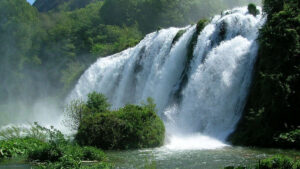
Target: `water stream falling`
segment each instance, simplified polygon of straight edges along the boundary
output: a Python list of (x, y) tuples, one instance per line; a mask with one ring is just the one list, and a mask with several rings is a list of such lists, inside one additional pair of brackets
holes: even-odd
[[(188, 57), (188, 47), (196, 30), (196, 26), (192, 25), (184, 28), (174, 28), (164, 29), (147, 35), (137, 46), (111, 56), (98, 59), (82, 76), (69, 96), (68, 100), (81, 98), (85, 99), (88, 93), (95, 91), (105, 94), (115, 109), (129, 103), (138, 104), (150, 97), (154, 98), (160, 116), (165, 122), (167, 132), (166, 147), (172, 149), (201, 149), (222, 147), (226, 138), (234, 129), (240, 117), (245, 104), (253, 68), (256, 58), (258, 46), (256, 40), (259, 29), (264, 22), (264, 17), (260, 14), (255, 17), (249, 13), (246, 7), (226, 11), (219, 15), (214, 17), (198, 36), (197, 43), (194, 48), (192, 57)], [(172, 43), (176, 35), (181, 29), (186, 31), (176, 43)]]

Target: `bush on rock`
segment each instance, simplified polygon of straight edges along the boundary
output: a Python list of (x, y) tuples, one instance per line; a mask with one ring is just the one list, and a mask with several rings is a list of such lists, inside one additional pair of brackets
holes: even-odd
[[(163, 144), (165, 131), (164, 125), (162, 121), (155, 112), (155, 105), (151, 99), (148, 99), (148, 104), (136, 105), (128, 105), (118, 110), (112, 111), (108, 110), (109, 105), (102, 94), (93, 93), (89, 95), (87, 102), (85, 103), (85, 110), (83, 110), (84, 114), (79, 122), (78, 131), (75, 137), (75, 139), (80, 145), (93, 146), (103, 149), (127, 149), (150, 148), (159, 146)], [(101, 98), (102, 102), (90, 104), (94, 98)]]

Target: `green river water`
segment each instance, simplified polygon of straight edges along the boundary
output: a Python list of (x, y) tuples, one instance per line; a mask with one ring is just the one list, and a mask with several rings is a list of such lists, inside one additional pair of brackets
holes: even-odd
[[(142, 169), (146, 168), (169, 169), (220, 169), (230, 165), (239, 166), (239, 165), (253, 168), (258, 161), (265, 158), (270, 157), (276, 154), (280, 154), (289, 156), (296, 159), (300, 159), (300, 152), (293, 150), (269, 149), (257, 149), (253, 148), (233, 147), (226, 147), (221, 149), (209, 150), (172, 150), (165, 148), (150, 149), (130, 151), (122, 151), (106, 152), (109, 158), (109, 161), (114, 164), (116, 169)], [(8, 161), (0, 163), (0, 169), (29, 169), (32, 167), (30, 165), (25, 163), (20, 160), (11, 160), (13, 161)]]

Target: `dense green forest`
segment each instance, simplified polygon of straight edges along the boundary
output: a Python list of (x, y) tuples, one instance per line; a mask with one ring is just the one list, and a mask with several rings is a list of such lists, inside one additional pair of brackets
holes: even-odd
[[(99, 58), (122, 51), (137, 44), (147, 33), (172, 26), (181, 26), (198, 22), (196, 34), (205, 26), (207, 20), (202, 20), (231, 7), (246, 4), (250, 1), (243, 0), (89, 0), (37, 0), (32, 6), (25, 0), (0, 0), (0, 78), (0, 126), (10, 123), (9, 116), (16, 119), (19, 112), (27, 113), (31, 111), (30, 107), (37, 101), (43, 99), (47, 101), (52, 99), (62, 104), (64, 100), (82, 73)], [(41, 168), (88, 168), (81, 161), (93, 160), (97, 162), (89, 168), (113, 168), (100, 148), (106, 150), (116, 150), (150, 148), (162, 145), (165, 137), (165, 128), (163, 123), (156, 113), (155, 106), (153, 100), (149, 99), (147, 104), (135, 105), (128, 105), (113, 111), (104, 95), (97, 93), (90, 93), (86, 102), (79, 100), (73, 101), (65, 110), (69, 118), (70, 125), (77, 132), (72, 139), (67, 138), (59, 131), (53, 128), (45, 128), (36, 123), (27, 129), (13, 127), (0, 131), (0, 160), (8, 158), (25, 157), (28, 162), (40, 162)], [(300, 148), (299, 93), (300, 81), (300, 6), (299, 0), (263, 0), (263, 11), (267, 19), (266, 24), (261, 28), (258, 40), (260, 46), (252, 84), (244, 112), (235, 132), (228, 139), (235, 145), (266, 147)], [(299, 160), (280, 156), (260, 161), (256, 168), (300, 168)], [(257, 11), (255, 5), (252, 5), (253, 13), (250, 5), (248, 11), (254, 15)], [(197, 37), (194, 35), (188, 48), (192, 49)], [(183, 33), (179, 31), (174, 41), (178, 40)], [(189, 51), (188, 56), (193, 55)], [(23, 137), (22, 132), (27, 134)]]
[[(142, 39), (145, 34), (165, 27), (174, 26), (181, 26), (196, 22), (202, 18), (209, 17), (223, 10), (237, 5), (246, 4), (244, 0), (237, 1), (233, 0), (228, 1), (216, 0), (207, 1), (205, 0), (190, 0), (186, 1), (174, 0), (83, 0), (37, 0), (32, 6), (24, 0), (1, 0), (0, 5), (0, 50), (1, 54), (0, 61), (0, 75), (2, 78), (0, 88), (0, 112), (4, 115), (8, 116), (20, 111), (27, 112), (32, 110), (26, 110), (27, 105), (32, 105), (36, 100), (48, 98), (55, 100), (63, 99), (73, 87), (76, 81), (87, 67), (97, 59), (120, 51), (135, 45)], [(0, 119), (6, 121), (4, 117)]]
[[(64, 98), (72, 88), (76, 81), (86, 68), (98, 58), (121, 51), (138, 43), (146, 33), (157, 30), (163, 27), (180, 26), (195, 22), (200, 19), (211, 16), (220, 10), (247, 3), (243, 1), (226, 1), (216, 0), (212, 1), (196, 0), (181, 1), (175, 0), (93, 0), (86, 1), (72, 0), (57, 1), (37, 0), (32, 6), (24, 0), (1, 0), (0, 5), (0, 50), (1, 54), (0, 61), (0, 76), (2, 77), (0, 89), (0, 110), (3, 116), (16, 112), (21, 107), (17, 106), (19, 102), (23, 105), (30, 105), (38, 99), (48, 97), (59, 99)], [(282, 145), (299, 147), (299, 121), (297, 117), (299, 97), (299, 50), (299, 2), (295, 0), (278, 0), (274, 1), (264, 0), (264, 10), (268, 15), (268, 20), (265, 26), (260, 30), (260, 49), (253, 84), (243, 117), (236, 132), (230, 138), (235, 143), (240, 144), (264, 146), (271, 146)], [(260, 128), (260, 135), (256, 132)], [(1, 118), (2, 122), (7, 118)]]
[(238, 126), (237, 130), (230, 138), (234, 144), (238, 144), (252, 146), (277, 147), (300, 148), (300, 124), (299, 115), (300, 109), (299, 105), (300, 97), (300, 11), (300, 3), (296, 0), (264, 0), (264, 10), (268, 15), (268, 19), (265, 25), (260, 31), (259, 41), (260, 47), (252, 87), (247, 105), (243, 117)]

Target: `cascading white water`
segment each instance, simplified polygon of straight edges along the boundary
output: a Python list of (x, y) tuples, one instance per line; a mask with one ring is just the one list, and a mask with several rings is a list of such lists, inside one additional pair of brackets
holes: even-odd
[[(167, 147), (182, 149), (213, 148), (225, 145), (222, 143), (233, 130), (241, 115), (245, 102), (258, 47), (256, 40), (259, 29), (264, 22), (264, 17), (260, 14), (255, 17), (248, 13), (247, 8), (236, 8), (225, 12), (222, 16), (215, 16), (207, 26), (201, 32), (194, 50), (192, 59), (188, 61), (188, 47), (196, 30), (196, 26), (191, 26), (184, 28), (171, 28), (162, 30), (149, 34), (135, 47), (105, 58), (101, 58), (84, 73), (71, 93), (68, 100), (81, 98), (85, 99), (88, 93), (95, 91), (106, 94), (115, 109), (129, 103), (139, 104), (151, 96), (157, 105), (159, 115), (164, 119), (167, 130)], [(171, 43), (179, 30), (187, 30), (175, 44)], [(182, 84), (184, 74), (187, 78)]]

